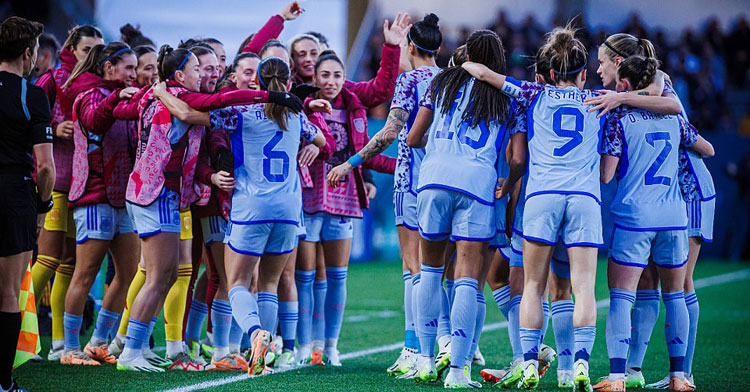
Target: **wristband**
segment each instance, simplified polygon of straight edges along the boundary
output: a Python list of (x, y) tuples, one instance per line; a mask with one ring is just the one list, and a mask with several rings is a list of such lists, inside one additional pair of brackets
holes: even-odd
[(52, 208), (54, 204), (53, 200), (51, 197), (49, 200), (45, 201), (42, 200), (38, 192), (36, 195), (37, 208), (37, 212), (38, 214), (45, 213), (49, 212)]
[(360, 156), (358, 153), (350, 157), (347, 162), (353, 167), (351, 168), (355, 168), (359, 166), (364, 163), (364, 161)]

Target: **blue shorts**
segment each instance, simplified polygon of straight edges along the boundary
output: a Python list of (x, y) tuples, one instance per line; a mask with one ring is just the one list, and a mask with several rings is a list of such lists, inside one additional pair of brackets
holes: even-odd
[(715, 210), (715, 198), (707, 201), (697, 200), (687, 203), (688, 227), (688, 237), (701, 237), (704, 242), (712, 242)]
[(420, 191), (417, 198), (418, 217), (420, 234), (426, 239), (432, 241), (442, 241), (451, 237), (455, 240), (478, 241), (489, 242), (494, 236), (496, 232), (493, 206), (484, 204), (469, 196), (455, 191), (437, 188), (428, 188)]
[(227, 224), (226, 235), (224, 241), (233, 250), (239, 253), (261, 257), (264, 254), (284, 254), (292, 252), (297, 243), (297, 225), (289, 223), (269, 222), (271, 223), (237, 224), (230, 222)]
[(76, 243), (80, 244), (89, 239), (106, 240), (111, 240), (118, 234), (125, 234), (135, 232), (133, 221), (127, 212), (125, 208), (116, 208), (106, 203), (99, 203), (101, 204), (90, 205), (74, 208), (73, 213), (76, 229)]
[(609, 256), (616, 264), (646, 268), (649, 264), (649, 255), (657, 266), (668, 268), (677, 268), (682, 266), (687, 262), (688, 254), (688, 243), (687, 230), (639, 231), (630, 230), (615, 226), (613, 230), (613, 237)]
[(304, 224), (306, 231), (305, 241), (312, 242), (331, 241), (335, 240), (350, 239), (353, 237), (353, 231), (352, 218), (348, 217), (333, 215), (326, 212), (320, 212), (313, 214), (304, 213)]
[(523, 217), (523, 234), (526, 239), (540, 242), (550, 245), (555, 245), (560, 237), (566, 247), (577, 246), (599, 246), (603, 245), (601, 207), (595, 199), (589, 196), (571, 194), (540, 194), (526, 200)]
[(489, 247), (491, 249), (501, 249), (509, 245), (509, 241), (506, 235), (504, 230), (500, 231), (497, 231), (494, 237), (490, 240)]
[(297, 236), (299, 242), (299, 240), (303, 240), (306, 238), (307, 234), (307, 230), (305, 224), (304, 211), (300, 210), (300, 217), (297, 226)]
[(523, 237), (518, 233), (514, 231), (508, 245), (504, 247), (499, 249), (504, 258), (509, 261), (509, 267), (523, 267), (523, 262), (522, 247)]
[(562, 243), (558, 242), (554, 248), (552, 258), (551, 256), (550, 268), (553, 273), (557, 276), (561, 278), (570, 279), (570, 267), (569, 258), (567, 253), (567, 249)]
[(209, 245), (215, 242), (223, 242), (226, 232), (227, 222), (222, 215), (214, 215), (212, 216), (202, 217), (201, 222), (204, 244)]
[(418, 231), (417, 206), (417, 196), (410, 192), (402, 192), (394, 191), (393, 197), (394, 201), (395, 222), (396, 226), (402, 225), (407, 228), (414, 231)]
[(129, 214), (132, 218), (135, 225), (135, 228), (141, 238), (160, 233), (160, 232), (181, 233), (181, 222), (179, 206), (179, 195), (176, 193), (164, 187), (159, 197), (150, 205), (145, 207), (128, 202), (126, 206)]

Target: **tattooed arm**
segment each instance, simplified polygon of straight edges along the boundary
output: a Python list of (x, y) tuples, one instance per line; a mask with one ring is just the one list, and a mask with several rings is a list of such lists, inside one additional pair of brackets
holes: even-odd
[[(380, 154), (397, 139), (399, 133), (405, 125), (409, 115), (406, 110), (397, 107), (390, 110), (388, 118), (384, 127), (374, 135), (366, 146), (355, 155), (359, 157), (360, 164)], [(334, 187), (338, 185), (339, 181), (350, 173), (355, 168), (348, 160), (330, 171), (327, 177), (330, 186)]]

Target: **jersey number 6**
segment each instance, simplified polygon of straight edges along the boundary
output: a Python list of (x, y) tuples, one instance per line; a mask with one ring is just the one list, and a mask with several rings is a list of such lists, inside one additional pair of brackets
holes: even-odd
[[(290, 161), (289, 156), (283, 151), (274, 151), (273, 148), (283, 139), (283, 131), (277, 131), (270, 141), (264, 145), (263, 150), (264, 159), (263, 160), (263, 173), (266, 179), (270, 182), (284, 182), (288, 176)], [(272, 173), (272, 160), (281, 160), (282, 169), (280, 173)]]

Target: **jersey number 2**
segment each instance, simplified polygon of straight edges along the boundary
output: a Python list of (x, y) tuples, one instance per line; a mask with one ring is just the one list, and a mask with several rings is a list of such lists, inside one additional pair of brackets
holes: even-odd
[[(570, 152), (574, 148), (583, 142), (583, 129), (584, 117), (578, 108), (571, 107), (562, 107), (553, 113), (553, 132), (558, 136), (572, 139), (560, 147), (554, 149), (553, 152), (554, 156), (563, 156)], [(562, 120), (564, 116), (572, 116), (575, 122), (574, 129), (563, 129)]]
[(665, 142), (664, 146), (660, 153), (645, 174), (645, 185), (651, 185), (660, 184), (669, 186), (671, 183), (671, 178), (664, 176), (655, 176), (665, 161), (672, 149), (672, 146), (670, 142), (670, 136), (668, 132), (650, 132), (645, 135), (646, 142), (655, 148), (655, 142), (661, 140)]
[[(277, 131), (270, 141), (264, 145), (263, 150), (264, 159), (263, 160), (263, 173), (266, 179), (270, 182), (284, 182), (288, 176), (290, 161), (289, 156), (283, 151), (274, 151), (273, 148), (283, 139), (283, 131)], [(272, 173), (271, 167), (273, 160), (281, 160), (282, 168), (282, 173)]]

